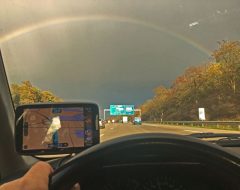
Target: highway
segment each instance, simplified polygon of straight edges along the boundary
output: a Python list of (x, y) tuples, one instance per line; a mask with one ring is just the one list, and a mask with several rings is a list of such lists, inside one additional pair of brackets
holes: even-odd
[(106, 125), (105, 129), (101, 129), (100, 137), (101, 141), (102, 142), (118, 137), (132, 134), (145, 133), (168, 133), (184, 135), (188, 135), (194, 133), (210, 132), (213, 133), (240, 133), (239, 131), (220, 130), (216, 129), (210, 129), (193, 127), (179, 126), (166, 125), (156, 124), (152, 124), (144, 123), (141, 125), (125, 124), (117, 123), (107, 124)]

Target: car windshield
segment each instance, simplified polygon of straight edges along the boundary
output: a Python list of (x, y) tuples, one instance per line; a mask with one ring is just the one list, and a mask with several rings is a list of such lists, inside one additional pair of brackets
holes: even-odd
[(239, 133), (240, 119), (240, 26), (239, 22), (240, 14), (239, 0), (194, 0), (135, 0), (129, 1), (101, 0), (75, 0), (71, 1), (55, 0), (36, 1), (2, 0), (0, 8), (0, 46), (12, 96), (14, 106), (38, 102), (66, 102), (70, 101), (87, 102), (94, 102), (99, 105), (103, 128), (100, 135), (102, 141), (134, 133), (146, 133), (157, 132), (181, 134), (204, 133)]

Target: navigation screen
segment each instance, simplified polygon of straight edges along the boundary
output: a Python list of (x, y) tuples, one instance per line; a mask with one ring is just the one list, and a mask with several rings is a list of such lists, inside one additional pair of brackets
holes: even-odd
[(93, 114), (91, 108), (79, 107), (67, 108), (51, 108), (29, 109), (25, 109), (23, 116), (23, 141), (22, 145), (24, 150), (49, 149), (62, 148), (87, 147), (93, 145), (93, 133), (94, 121)]

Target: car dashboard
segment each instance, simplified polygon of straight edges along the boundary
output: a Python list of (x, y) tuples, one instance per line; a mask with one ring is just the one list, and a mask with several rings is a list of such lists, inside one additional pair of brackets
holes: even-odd
[[(197, 157), (192, 153), (184, 151), (178, 148), (174, 149), (169, 148), (159, 148), (159, 145), (149, 147), (149, 144), (138, 146), (134, 146), (134, 152), (131, 147), (127, 146), (129, 149), (116, 150), (117, 153), (111, 153), (116, 149), (111, 149), (110, 154), (102, 153), (102, 157), (97, 157), (90, 161), (90, 167), (86, 167), (74, 175), (85, 176), (82, 178), (78, 178), (81, 185), (81, 190), (133, 190), (204, 190), (235, 190), (240, 189), (240, 183), (238, 179), (239, 173), (229, 168), (228, 165), (221, 165), (221, 163), (216, 163), (209, 157), (203, 156)], [(77, 155), (50, 160), (49, 162), (56, 171), (60, 167), (67, 165), (70, 160), (77, 156)], [(27, 171), (25, 170), (1, 181), (2, 183), (21, 177)], [(91, 165), (97, 162), (99, 162), (94, 173), (91, 173)], [(236, 156), (239, 156), (240, 148), (232, 148), (231, 152), (234, 152)], [(228, 150), (230, 148), (224, 148), (224, 150)]]
[[(235, 189), (238, 185), (231, 181), (225, 172), (216, 170), (215, 169), (200, 163), (186, 162), (172, 162), (166, 163), (132, 163), (116, 165), (110, 165), (104, 166), (102, 170), (96, 175), (90, 177), (81, 184), (82, 190), (94, 190), (98, 189), (107, 190), (193, 190), (191, 189), (200, 190), (228, 190)], [(218, 181), (221, 180), (221, 183)]]

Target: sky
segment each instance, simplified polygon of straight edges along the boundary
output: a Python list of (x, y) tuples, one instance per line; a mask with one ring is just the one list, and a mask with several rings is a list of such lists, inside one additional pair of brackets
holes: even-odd
[(67, 101), (92, 101), (98, 103), (102, 109), (108, 108), (110, 104), (130, 104), (139, 105), (153, 96), (153, 89), (160, 85), (169, 87), (176, 77), (184, 72), (186, 68), (203, 64), (211, 59), (211, 51), (217, 48), (217, 42), (223, 40), (239, 40), (240, 36), (240, 4), (239, 0), (194, 0), (81, 0), (57, 0), (53, 1), (47, 0), (42, 1), (20, 0), (1, 0), (0, 13), (0, 45), (8, 77), (10, 83), (19, 83), (25, 80), (29, 80), (36, 86), (42, 89), (50, 91)]

